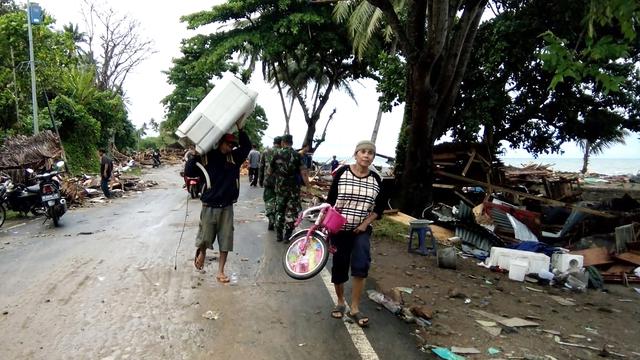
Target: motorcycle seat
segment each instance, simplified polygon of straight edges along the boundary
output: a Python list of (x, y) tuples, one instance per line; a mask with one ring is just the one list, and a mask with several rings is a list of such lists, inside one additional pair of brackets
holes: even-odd
[(40, 192), (40, 188), (38, 184), (37, 184), (25, 188), (26, 192), (31, 193), (38, 193)]

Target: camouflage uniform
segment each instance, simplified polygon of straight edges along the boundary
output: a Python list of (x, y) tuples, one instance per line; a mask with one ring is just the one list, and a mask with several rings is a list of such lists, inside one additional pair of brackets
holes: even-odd
[(281, 241), (284, 229), (286, 231), (285, 238), (291, 235), (296, 218), (301, 210), (300, 187), (298, 175), (302, 166), (301, 156), (290, 147), (285, 147), (276, 151), (271, 162), (271, 168), (276, 177), (275, 191), (276, 195), (276, 221), (275, 226), (277, 233), (278, 241)]
[(273, 230), (275, 223), (276, 196), (275, 189), (275, 176), (272, 172), (271, 163), (274, 154), (277, 148), (268, 148), (263, 153), (260, 159), (259, 176), (259, 183), (261, 187), (264, 187), (263, 199), (265, 204), (265, 214), (269, 221), (269, 230)]

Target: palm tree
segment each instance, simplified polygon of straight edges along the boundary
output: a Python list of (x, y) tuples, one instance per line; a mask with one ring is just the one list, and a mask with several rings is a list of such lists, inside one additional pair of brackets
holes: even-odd
[[(347, 23), (348, 32), (352, 40), (353, 50), (358, 58), (362, 59), (365, 55), (370, 50), (372, 38), (380, 33), (386, 43), (391, 43), (390, 54), (396, 54), (397, 40), (391, 28), (388, 24), (384, 24), (384, 13), (377, 7), (364, 0), (357, 0), (355, 1), (345, 1), (337, 3), (334, 9), (334, 19), (340, 23)], [(383, 112), (381, 103), (379, 106), (371, 138), (371, 142), (376, 142)], [(406, 8), (406, 0), (396, 0), (392, 2), (395, 9), (399, 12)]]
[(602, 153), (613, 145), (618, 144), (625, 144), (625, 137), (631, 134), (630, 132), (624, 129), (620, 129), (611, 137), (604, 139), (599, 139), (592, 141), (585, 139), (578, 141), (578, 145), (583, 152), (583, 166), (581, 170), (581, 174), (586, 174), (588, 170), (589, 159), (591, 155), (598, 155)]

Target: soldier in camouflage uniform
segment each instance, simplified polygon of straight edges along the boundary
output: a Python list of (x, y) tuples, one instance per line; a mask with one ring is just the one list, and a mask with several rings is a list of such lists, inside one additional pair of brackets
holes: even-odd
[(292, 149), (292, 135), (283, 135), (282, 140), (281, 149), (276, 151), (271, 162), (271, 167), (272, 171), (276, 176), (276, 220), (275, 227), (277, 235), (277, 241), (289, 240), (293, 230), (295, 221), (301, 209), (300, 194), (300, 185), (298, 175), (300, 175), (305, 185), (309, 185), (305, 167), (303, 166), (300, 155)]
[(280, 148), (281, 136), (274, 137), (273, 148), (267, 148), (262, 154), (260, 159), (259, 174), (259, 185), (264, 188), (263, 198), (265, 205), (265, 214), (269, 221), (268, 230), (274, 230), (275, 222), (275, 208), (276, 206), (275, 201), (276, 197), (275, 190), (275, 176), (272, 172), (271, 166), (271, 161), (275, 152)]

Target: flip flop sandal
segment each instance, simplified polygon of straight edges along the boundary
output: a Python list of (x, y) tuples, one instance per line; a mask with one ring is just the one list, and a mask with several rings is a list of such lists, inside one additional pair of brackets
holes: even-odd
[(354, 313), (356, 314), (351, 314), (351, 312), (346, 313), (346, 315), (349, 319), (359, 326), (362, 327), (367, 327), (369, 324), (369, 318), (360, 312)]
[[(332, 309), (331, 313), (331, 317), (337, 319), (341, 319), (343, 318), (346, 311), (346, 305), (337, 305)], [(336, 315), (340, 314), (339, 315), (339, 316)]]
[(217, 281), (221, 283), (228, 283), (230, 282), (230, 278), (228, 276), (224, 275), (217, 275), (216, 278)]
[[(194, 260), (194, 265), (197, 270), (202, 270), (204, 266), (205, 260), (205, 256), (201, 253), (203, 253), (202, 249), (198, 248), (197, 248)], [(201, 256), (202, 254), (202, 258), (200, 266), (198, 263)]]

